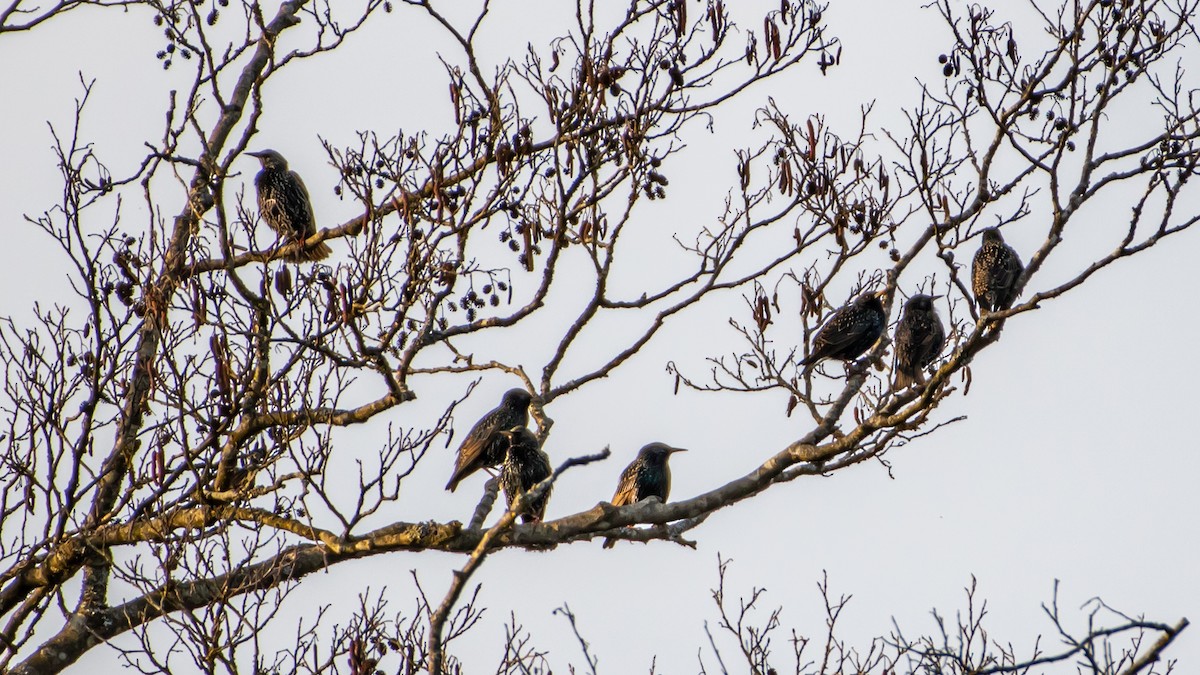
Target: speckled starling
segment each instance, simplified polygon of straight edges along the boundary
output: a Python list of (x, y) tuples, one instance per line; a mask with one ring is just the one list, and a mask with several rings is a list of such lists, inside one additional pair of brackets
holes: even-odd
[(855, 359), (871, 348), (883, 333), (886, 326), (887, 320), (881, 299), (883, 291), (863, 293), (850, 303), (838, 309), (814, 337), (810, 355), (799, 364), (809, 368), (826, 358), (848, 361)]
[(302, 179), (296, 172), (289, 170), (287, 161), (279, 152), (270, 149), (246, 153), (259, 159), (262, 166), (255, 179), (260, 214), (269, 226), (279, 234), (286, 243), (301, 242), (301, 247), (284, 257), (291, 262), (320, 261), (330, 255), (331, 249), (324, 242), (311, 246), (304, 246), (303, 241), (316, 233), (316, 225), (310, 198)]
[(505, 393), (500, 405), (480, 419), (469, 432), (459, 448), (455, 469), (445, 489), (453, 492), (461, 480), (483, 467), (495, 467), (504, 461), (509, 445), (509, 440), (501, 433), (516, 427), (524, 427), (528, 422), (528, 408), (531, 401), (530, 393), (522, 389), (512, 389)]
[[(550, 476), (552, 471), (548, 455), (540, 449), (540, 444), (536, 436), (527, 427), (519, 426), (500, 433), (509, 443), (507, 452), (500, 475), (500, 484), (504, 491), (507, 505), (510, 509), (518, 496)], [(547, 489), (539, 498), (527, 504), (520, 514), (523, 522), (540, 522), (543, 518), (552, 487)]]
[(241, 454), (237, 462), (228, 467), (224, 482), (219, 486), (213, 485), (218, 491), (242, 491), (249, 490), (255, 487), (255, 479), (260, 470), (265, 466), (267, 458), (265, 447), (260, 444), (248, 452)]
[(894, 340), (895, 352), (895, 390), (901, 390), (915, 383), (924, 381), (923, 369), (927, 366), (941, 353), (946, 341), (945, 329), (932, 302), (939, 297), (923, 294), (917, 294), (908, 299), (896, 328)]
[(1015, 299), (1016, 283), (1023, 270), (1021, 261), (1014, 249), (1006, 244), (998, 228), (990, 227), (983, 231), (983, 243), (974, 257), (972, 271), (972, 284), (977, 303), (982, 312), (998, 311), (1009, 308)]
[[(653, 442), (642, 447), (634, 461), (625, 468), (621, 475), (619, 483), (611, 502), (615, 506), (634, 504), (651, 497), (656, 497), (665, 503), (669, 494), (671, 478), (668, 462), (669, 457), (672, 453), (685, 451), (685, 449), (672, 447), (660, 442)], [(609, 539), (604, 542), (604, 548), (610, 548), (615, 544), (615, 540)]]

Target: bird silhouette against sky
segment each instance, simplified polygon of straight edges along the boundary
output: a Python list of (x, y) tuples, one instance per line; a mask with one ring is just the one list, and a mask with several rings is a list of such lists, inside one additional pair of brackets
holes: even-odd
[(323, 242), (307, 247), (303, 242), (316, 233), (315, 216), (308, 192), (299, 174), (289, 169), (287, 160), (277, 151), (267, 150), (246, 153), (259, 159), (262, 167), (255, 179), (260, 215), (267, 224), (278, 233), (285, 243), (300, 243), (299, 248), (283, 257), (292, 262), (319, 261), (331, 255), (331, 249)]

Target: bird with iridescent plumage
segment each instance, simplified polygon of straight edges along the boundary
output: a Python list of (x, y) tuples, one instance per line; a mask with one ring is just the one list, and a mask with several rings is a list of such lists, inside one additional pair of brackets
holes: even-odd
[(856, 359), (872, 347), (882, 335), (887, 323), (887, 319), (882, 302), (883, 291), (864, 293), (834, 312), (813, 338), (810, 354), (799, 363), (807, 370), (822, 360), (830, 358), (846, 362)]
[(278, 152), (270, 149), (246, 153), (259, 159), (262, 168), (254, 178), (260, 214), (264, 221), (287, 243), (299, 243), (298, 248), (283, 258), (292, 262), (318, 261), (330, 256), (331, 250), (324, 241), (310, 246), (305, 244), (306, 239), (316, 234), (315, 217), (309, 194), (300, 176), (289, 168), (287, 160)]
[(1016, 288), (1017, 282), (1023, 271), (1023, 265), (1018, 255), (1012, 247), (1006, 244), (999, 229), (995, 227), (989, 227), (983, 231), (983, 243), (973, 259), (972, 272), (972, 289), (981, 312), (992, 312), (1008, 309), (1016, 298)]
[[(525, 426), (519, 426), (500, 433), (509, 444), (500, 475), (500, 484), (504, 491), (507, 507), (511, 509), (518, 496), (529, 491), (536, 485), (550, 476), (552, 471), (548, 455), (541, 448), (537, 436)], [(519, 515), (523, 522), (539, 522), (543, 519), (552, 487), (548, 487), (541, 495), (525, 504)]]
[(924, 382), (923, 369), (931, 363), (941, 353), (946, 341), (945, 329), (934, 306), (934, 301), (938, 297), (925, 294), (915, 294), (906, 302), (895, 330), (894, 338), (895, 360), (895, 387), (897, 391), (908, 387), (915, 383)]
[(525, 427), (528, 423), (528, 409), (532, 399), (531, 395), (523, 389), (513, 388), (505, 393), (499, 406), (486, 414), (475, 424), (464, 439), (458, 451), (455, 469), (445, 489), (453, 492), (462, 480), (479, 469), (495, 467), (504, 462), (509, 448), (509, 439), (502, 433), (517, 427)]
[[(671, 476), (668, 461), (671, 454), (687, 451), (685, 449), (673, 447), (660, 442), (654, 442), (643, 446), (638, 455), (623, 471), (611, 502), (615, 507), (638, 503), (643, 500), (653, 497), (665, 503), (670, 492)], [(607, 539), (604, 544), (604, 548), (611, 548), (616, 542), (612, 539)]]

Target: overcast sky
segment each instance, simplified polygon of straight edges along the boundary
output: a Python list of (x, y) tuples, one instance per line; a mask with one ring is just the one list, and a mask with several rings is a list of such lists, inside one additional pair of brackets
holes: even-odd
[[(471, 667), (494, 667), (511, 609), (559, 669), (582, 660), (556, 607), (568, 602), (604, 673), (646, 672), (657, 654), (657, 673), (696, 672), (698, 654), (714, 669), (703, 625), (719, 630), (709, 590), (716, 583), (717, 555), (731, 558), (730, 597), (766, 586), (765, 608), (782, 605), (785, 630), (776, 636), (777, 669), (789, 670), (787, 629), (821, 638), (824, 618), (816, 584), (827, 571), (833, 594), (853, 594), (841, 635), (858, 648), (898, 623), (909, 637), (935, 629), (930, 608), (954, 616), (974, 575), (991, 612), (990, 635), (1028, 657), (1040, 632), (1044, 652), (1060, 647), (1041, 609), (1060, 579), (1060, 606), (1080, 630), (1087, 615), (1080, 605), (1096, 595), (1124, 612), (1166, 622), (1200, 618), (1200, 540), (1195, 523), (1200, 507), (1195, 344), (1200, 232), (1189, 231), (1098, 274), (1082, 287), (1008, 323), (1002, 341), (975, 360), (969, 396), (960, 391), (939, 408), (934, 421), (967, 418), (886, 455), (892, 469), (871, 461), (827, 477), (799, 479), (718, 513), (690, 535), (700, 543), (696, 551), (661, 542), (602, 550), (598, 541), (561, 547), (550, 553), (501, 551), (478, 573), (487, 620), (451, 650)], [(135, 159), (160, 133), (166, 91), (185, 82), (183, 72), (163, 70), (154, 57), (160, 35), (147, 18), (143, 35), (120, 11), (75, 14), (32, 33), (0, 38), (0, 154), (0, 208), (17, 244), (0, 249), (1, 314), (25, 317), (32, 302), (68, 302), (66, 261), (22, 222), (22, 214), (41, 212), (56, 197), (48, 121), (68, 122), (82, 77), (98, 81), (84, 131), (116, 165)], [(547, 410), (557, 423), (545, 449), (556, 461), (611, 445), (613, 459), (566, 474), (549, 504), (549, 518), (577, 512), (611, 496), (619, 472), (642, 444), (656, 439), (692, 450), (673, 458), (673, 498), (686, 498), (742, 475), (808, 431), (803, 416), (784, 417), (784, 395), (674, 394), (667, 360), (700, 375), (704, 357), (740, 349), (724, 318), (743, 307), (735, 293), (671, 325), (614, 377), (593, 384)], [(875, 102), (874, 125), (902, 130), (901, 108), (917, 101), (919, 79), (941, 82), (937, 56), (949, 41), (936, 15), (915, 2), (839, 2), (826, 14), (830, 29), (843, 43), (842, 66), (824, 79), (808, 64), (787, 78), (750, 91), (717, 120), (712, 134), (693, 124), (687, 152), (672, 160), (670, 197), (642, 214), (664, 238), (714, 218), (735, 178), (732, 150), (760, 139), (750, 131), (753, 109), (772, 97), (797, 120), (817, 112), (850, 136), (860, 106)], [(414, 132), (442, 121), (449, 107), (427, 28), (399, 8), (335, 55), (293, 68), (268, 83), (259, 146), (279, 149), (306, 178), (322, 227), (356, 216), (353, 204), (334, 198), (335, 170), (326, 163), (318, 136), (339, 145), (352, 143), (356, 129)], [(310, 616), (314, 604), (364, 593), (383, 594), (394, 611), (409, 611), (413, 590), (408, 570), (416, 569), (427, 592), (439, 598), (463, 556), (395, 553), (337, 566), (307, 579), (284, 607), (294, 617)], [(468, 519), (483, 479), (473, 476), (453, 495), (441, 490), (453, 461), (451, 449), (422, 463), (425, 486), (412, 486), (388, 518), (410, 521)], [(533, 21), (512, 16), (499, 1), (489, 38), (497, 54), (546, 47), (556, 16)], [(396, 425), (414, 424), (463, 392), (465, 380), (414, 380), (420, 402), (387, 419)], [(460, 433), (517, 382), (490, 374), (460, 409)], [(1046, 218), (1036, 214), (1005, 233), (1024, 259), (1039, 244)], [(1168, 651), (1186, 673), (1200, 669), (1200, 634), (1194, 626)], [(1097, 237), (1128, 221), (1129, 203), (1094, 210)], [(779, 343), (799, 339), (799, 318), (783, 314), (770, 330)], [(377, 440), (386, 430), (378, 423), (337, 436), (346, 445)], [(1053, 257), (1042, 274), (1054, 280), (1082, 266), (1078, 258)], [(129, 203), (124, 214), (133, 233), (145, 226), (144, 204)], [(1182, 60), (1200, 86), (1200, 60), (1194, 38)], [(734, 644), (718, 635), (730, 671), (741, 672)], [(115, 663), (114, 653), (98, 648), (78, 666)], [(341, 623), (356, 603), (343, 602), (329, 616)], [(247, 157), (241, 168), (248, 186), (257, 163)], [(295, 624), (283, 619), (274, 627), (285, 641)], [(595, 339), (623, 338), (616, 325)]]

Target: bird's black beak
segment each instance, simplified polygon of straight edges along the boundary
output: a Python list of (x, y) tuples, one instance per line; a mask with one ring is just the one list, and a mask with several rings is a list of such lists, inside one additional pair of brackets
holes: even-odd
[(683, 448), (679, 448), (673, 447), (671, 449), (670, 447), (668, 454), (672, 454), (680, 452), (687, 452), (687, 449)]

